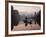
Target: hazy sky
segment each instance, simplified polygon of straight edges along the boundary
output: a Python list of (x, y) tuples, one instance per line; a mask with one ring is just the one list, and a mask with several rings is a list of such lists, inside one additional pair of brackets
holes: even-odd
[(19, 14), (27, 14), (25, 15), (30, 14), (34, 14), (34, 12), (38, 12), (41, 8), (40, 6), (13, 6), (14, 10), (18, 10), (19, 12)]

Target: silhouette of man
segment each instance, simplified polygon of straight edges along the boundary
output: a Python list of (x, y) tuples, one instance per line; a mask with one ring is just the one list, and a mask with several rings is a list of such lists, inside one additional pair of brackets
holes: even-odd
[(25, 17), (25, 21), (23, 22), (25, 22), (25, 26), (27, 26), (27, 17)]

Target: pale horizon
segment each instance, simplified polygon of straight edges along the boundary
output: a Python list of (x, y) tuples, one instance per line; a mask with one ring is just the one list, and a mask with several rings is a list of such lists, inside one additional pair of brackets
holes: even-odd
[(39, 6), (22, 6), (18, 5), (20, 6), (13, 6), (14, 11), (15, 10), (18, 10), (19, 12), (19, 14), (34, 14), (35, 11), (36, 13), (40, 11), (41, 9), (41, 7)]

